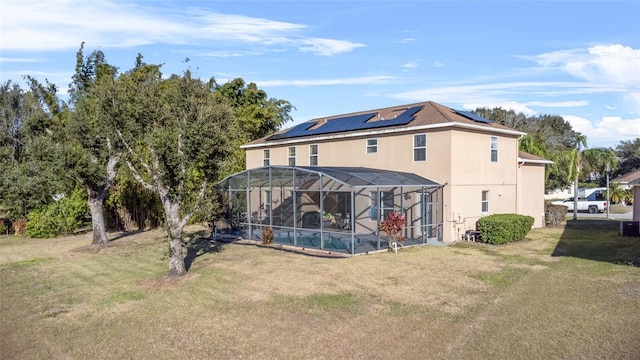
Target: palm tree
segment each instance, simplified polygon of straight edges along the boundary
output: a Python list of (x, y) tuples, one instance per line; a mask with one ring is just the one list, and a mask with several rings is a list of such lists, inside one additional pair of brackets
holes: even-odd
[(519, 148), (522, 151), (538, 156), (542, 157), (546, 157), (547, 153), (544, 145), (535, 138), (530, 134), (526, 134), (520, 139)]
[(618, 161), (615, 151), (609, 148), (593, 148), (582, 151), (583, 166), (584, 164), (583, 170), (593, 174), (598, 174), (599, 179), (600, 179), (609, 172), (615, 171), (618, 165)]
[[(609, 188), (609, 175), (618, 165), (618, 160), (615, 152), (609, 148), (591, 148), (583, 151), (583, 160), (587, 163), (585, 164), (591, 174), (597, 173), (600, 180), (602, 179), (603, 175), (606, 176), (607, 186)], [(607, 202), (610, 202), (610, 191), (607, 187)], [(607, 218), (609, 215), (609, 210), (610, 204), (607, 204)]]
[(612, 183), (609, 190), (610, 192), (610, 201), (617, 204), (622, 202), (625, 198), (627, 196), (627, 192), (621, 187), (619, 183)]
[(576, 131), (574, 138), (575, 144), (575, 148), (571, 150), (569, 154), (570, 158), (570, 164), (568, 178), (569, 181), (574, 181), (574, 197), (573, 216), (573, 220), (577, 220), (578, 195), (578, 191), (579, 175), (582, 169), (582, 149), (587, 147), (587, 137)]

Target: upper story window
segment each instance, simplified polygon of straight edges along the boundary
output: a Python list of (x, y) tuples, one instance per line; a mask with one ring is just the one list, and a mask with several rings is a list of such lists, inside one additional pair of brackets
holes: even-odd
[(367, 139), (366, 142), (366, 153), (370, 154), (371, 153), (377, 153), (378, 149), (378, 143), (377, 139)]
[(295, 166), (296, 164), (296, 150), (294, 146), (288, 148), (288, 162), (289, 166)]
[(311, 144), (310, 147), (310, 157), (309, 162), (310, 166), (317, 166), (318, 164), (318, 145), (316, 144)]
[(489, 199), (488, 201), (489, 195), (489, 191), (485, 190), (483, 191), (482, 192), (482, 201), (481, 205), (482, 211), (483, 213), (487, 213), (489, 210)]
[(264, 149), (263, 152), (263, 166), (269, 166), (270, 164), (270, 150), (268, 149)]
[(491, 162), (498, 162), (498, 137), (492, 136), (491, 139)]
[(417, 134), (419, 135), (414, 135), (414, 143), (413, 147), (414, 161), (418, 162), (419, 161), (426, 161), (426, 134)]

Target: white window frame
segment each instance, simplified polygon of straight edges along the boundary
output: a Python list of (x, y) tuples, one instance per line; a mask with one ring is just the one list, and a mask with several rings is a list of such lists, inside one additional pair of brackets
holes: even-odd
[(491, 136), (490, 143), (490, 151), (491, 155), (490, 158), (492, 163), (497, 163), (498, 161), (498, 157), (499, 141), (497, 136)]
[(366, 153), (369, 154), (374, 154), (378, 153), (378, 139), (376, 138), (370, 138), (366, 139)]
[(312, 166), (318, 166), (319, 164), (319, 158), (318, 153), (319, 155), (319, 149), (318, 144), (310, 144), (309, 149), (310, 156), (309, 159), (309, 165)]
[(288, 162), (289, 166), (295, 166), (296, 164), (296, 150), (295, 146), (292, 146), (288, 147)]
[[(426, 162), (427, 160), (427, 135), (425, 134), (415, 134), (413, 137), (413, 161), (416, 162)], [(424, 137), (424, 145), (418, 146), (417, 143), (417, 139), (419, 136)], [(416, 159), (416, 155), (418, 151), (422, 151), (424, 154), (424, 159), (420, 159), (418, 160)]]
[(270, 149), (263, 149), (263, 166), (269, 166), (270, 164)]
[(489, 211), (489, 190), (482, 190), (481, 197), (482, 201), (481, 202), (481, 212), (484, 213), (488, 213)]

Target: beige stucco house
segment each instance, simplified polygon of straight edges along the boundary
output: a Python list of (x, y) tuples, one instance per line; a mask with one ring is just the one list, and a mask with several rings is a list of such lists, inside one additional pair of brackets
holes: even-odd
[[(532, 216), (535, 220), (534, 227), (544, 227), (545, 166), (549, 161), (518, 150), (518, 142), (524, 133), (487, 120), (468, 112), (458, 111), (433, 102), (411, 104), (315, 119), (244, 145), (247, 169), (263, 169), (267, 167), (300, 168), (307, 170), (330, 168), (343, 169), (377, 169), (405, 174), (414, 174), (424, 179), (428, 185), (413, 184), (416, 188), (396, 186), (389, 193), (390, 198), (396, 195), (395, 207), (406, 213), (408, 225), (412, 223), (410, 216), (425, 219), (422, 210), (408, 211), (425, 197), (421, 196), (437, 185), (437, 200), (427, 200), (438, 204), (434, 211), (438, 213), (438, 241), (449, 242), (461, 240), (467, 230), (475, 230), (477, 220), (486, 215), (498, 213), (515, 213)], [(369, 200), (363, 200), (360, 224), (357, 215), (349, 215), (351, 224), (360, 225), (360, 231), (376, 231), (376, 226), (366, 226), (366, 209), (373, 207), (386, 195), (377, 191), (386, 185), (377, 185), (376, 191), (355, 193), (371, 193)], [(352, 204), (358, 208), (357, 198), (354, 194)], [(369, 215), (367, 221), (380, 221)], [(418, 196), (410, 196), (413, 190)], [(351, 213), (358, 213), (357, 209), (352, 209)]]

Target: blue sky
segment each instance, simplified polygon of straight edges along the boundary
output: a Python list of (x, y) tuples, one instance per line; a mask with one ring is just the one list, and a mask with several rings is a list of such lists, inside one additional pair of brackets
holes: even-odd
[(326, 1), (75, 1), (19, 1), (3, 0), (0, 4), (0, 80), (22, 82), (22, 76), (27, 74), (56, 83), (64, 96), (74, 70), (76, 51), (84, 40), (86, 53), (98, 49), (104, 52), (108, 62), (125, 71), (133, 66), (137, 52), (143, 54), (146, 62), (163, 64), (164, 74), (181, 73), (188, 68), (196, 75), (206, 79), (213, 77), (220, 83), (239, 77), (255, 83), (272, 97), (290, 101), (298, 110), (291, 112), (296, 124), (313, 118), (423, 101), (434, 101), (456, 109), (502, 106), (530, 115), (543, 114), (561, 115), (572, 124), (573, 129), (586, 135), (590, 147), (614, 147), (622, 141), (640, 137), (640, 1), (535, 1)]

